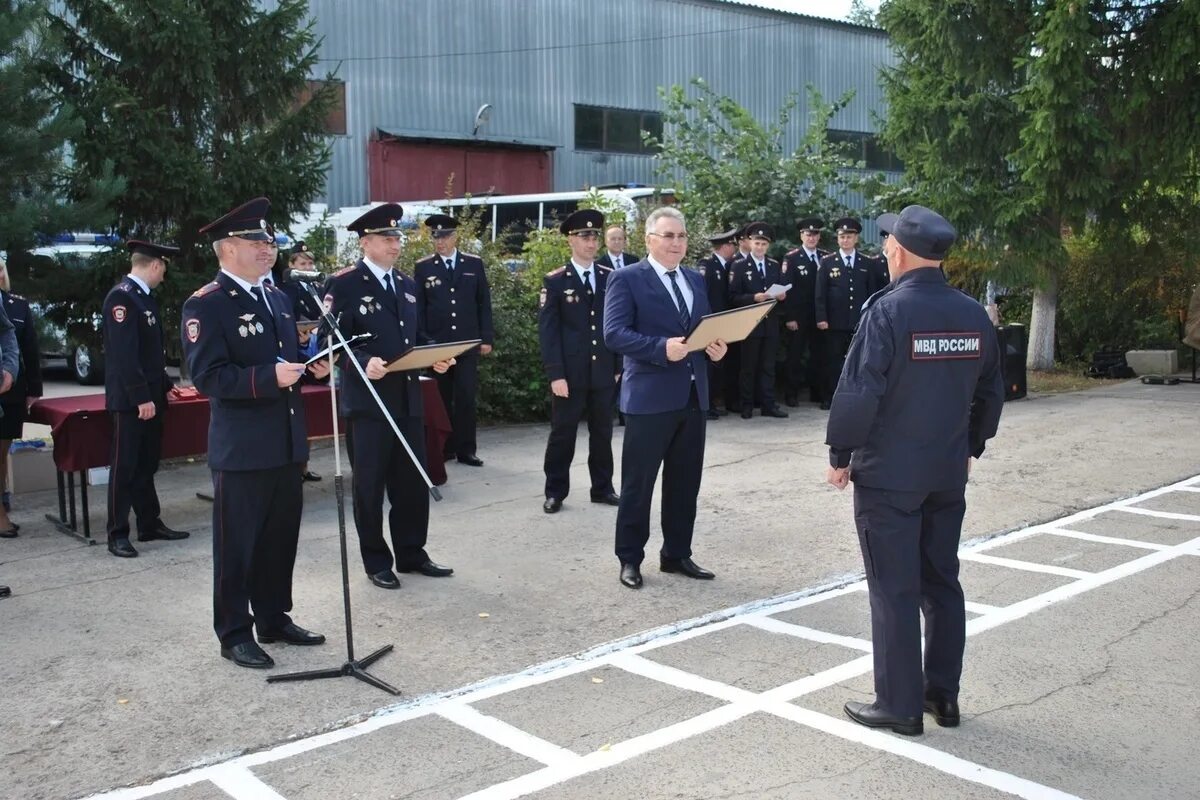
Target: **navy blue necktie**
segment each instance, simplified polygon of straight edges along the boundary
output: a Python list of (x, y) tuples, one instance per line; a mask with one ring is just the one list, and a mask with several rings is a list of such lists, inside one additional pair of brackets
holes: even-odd
[(678, 276), (676, 270), (668, 270), (667, 274), (671, 281), (672, 288), (678, 308), (679, 318), (682, 325), (685, 331), (689, 329), (690, 325), (690, 316), (686, 302), (678, 284)]

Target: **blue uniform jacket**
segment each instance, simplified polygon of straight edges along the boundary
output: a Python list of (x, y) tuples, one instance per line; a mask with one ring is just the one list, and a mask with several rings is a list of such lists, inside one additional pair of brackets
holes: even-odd
[(184, 353), (195, 387), (210, 399), (208, 458), (211, 469), (221, 471), (245, 471), (275, 468), (290, 463), (305, 463), (308, 458), (307, 431), (299, 383), (283, 390), (277, 386), (275, 368), (278, 357), (293, 363), (299, 360), (296, 327), (289, 299), (274, 286), (266, 289), (271, 311), (222, 272), (216, 279), (193, 294), (183, 305), (181, 335)]
[(605, 344), (603, 337), (604, 305), (608, 279), (613, 272), (612, 268), (594, 264), (593, 279), (596, 288), (594, 299), (589, 303), (585, 287), (573, 266), (568, 265), (548, 273), (544, 278), (538, 319), (539, 337), (543, 363), (548, 380), (566, 379), (570, 389), (605, 388), (613, 386), (616, 374), (620, 371), (618, 360)]
[(783, 282), (789, 284), (790, 288), (783, 304), (784, 308), (783, 315), (786, 322), (798, 322), (802, 328), (809, 329), (814, 328), (816, 320), (815, 295), (817, 275), (821, 259), (828, 255), (827, 251), (816, 250), (817, 262), (810, 260), (803, 248), (797, 248), (788, 252), (783, 259), (782, 270)]
[[(390, 298), (382, 285), (361, 259), (355, 266), (344, 269), (334, 275), (327, 285), (326, 302), (345, 337), (369, 332), (375, 336), (353, 350), (353, 356), (365, 368), (370, 359), (377, 356), (387, 363), (394, 360), (418, 344), (418, 310), (415, 285), (412, 280), (396, 269), (391, 270), (395, 297)], [(422, 417), (423, 407), (418, 371), (391, 372), (372, 384), (393, 417)], [(383, 416), (354, 365), (342, 363), (342, 404), (348, 413), (367, 416), (382, 420)]]
[[(771, 285), (786, 283), (779, 261), (768, 257), (764, 257), (764, 274), (760, 274), (753, 257), (735, 260), (730, 266), (729, 275), (730, 284), (729, 288), (731, 307), (745, 307), (755, 303), (754, 295), (765, 292)], [(778, 322), (781, 305), (777, 303), (770, 312), (753, 330), (747, 338), (778, 337)]]
[(447, 270), (440, 256), (435, 254), (417, 262), (414, 268), (414, 276), (421, 334), (425, 342), (445, 343), (479, 338), (485, 344), (492, 345), (494, 341), (490, 290), (483, 261), (478, 256), (457, 252), (453, 270)]
[(839, 250), (824, 256), (818, 269), (814, 291), (815, 322), (827, 322), (831, 331), (853, 332), (859, 323), (861, 309), (867, 298), (878, 288), (874, 276), (874, 265), (868, 257), (856, 252), (853, 261), (853, 268), (848, 270)]
[(24, 403), (27, 397), (41, 397), (43, 393), (43, 383), (40, 359), (40, 349), (35, 321), (28, 300), (21, 296), (5, 291), (0, 291), (4, 309), (13, 326), (18, 343), (20, 358), (19, 373), (14, 375), (14, 383), (9, 392), (0, 396), (0, 403), (6, 404), (17, 403)]
[(675, 300), (648, 261), (643, 261), (609, 273), (604, 315), (604, 341), (610, 350), (625, 357), (619, 404), (621, 411), (628, 414), (660, 413), (687, 407), (693, 377), (701, 408), (707, 410), (709, 397), (706, 356), (703, 351), (692, 353), (678, 362), (669, 362), (666, 356), (666, 339), (688, 335), (703, 315), (710, 313), (704, 279), (697, 271), (682, 267), (678, 270), (691, 289), (693, 297), (689, 326), (685, 329), (681, 322)]
[(949, 285), (936, 267), (911, 270), (872, 298), (853, 339), (832, 404), (826, 435), (832, 466), (851, 466), (851, 478), (860, 485), (882, 489), (922, 492), (960, 489), (966, 483), (968, 457), (982, 455), (986, 441), (996, 434), (1004, 398), (997, 338), (987, 314), (979, 304)]
[(134, 411), (141, 403), (154, 402), (162, 413), (165, 407), (166, 393), (172, 383), (165, 370), (164, 332), (157, 302), (130, 278), (126, 277), (110, 290), (103, 303), (103, 329), (106, 364), (105, 375), (105, 391), (106, 409), (113, 411)]

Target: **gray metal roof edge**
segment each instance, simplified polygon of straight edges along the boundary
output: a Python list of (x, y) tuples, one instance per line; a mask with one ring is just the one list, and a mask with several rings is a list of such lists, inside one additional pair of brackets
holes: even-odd
[(730, 8), (759, 12), (764, 14), (794, 19), (800, 21), (825, 24), (835, 27), (847, 28), (866, 33), (872, 33), (884, 38), (889, 38), (887, 33), (884, 29), (836, 19), (816, 16), (764, 6), (749, 0), (668, 0), (678, 3)]
[(451, 141), (459, 143), (471, 143), (499, 145), (529, 149), (548, 150), (558, 149), (563, 145), (547, 140), (524, 137), (510, 137), (484, 134), (470, 135), (459, 132), (411, 129), (398, 126), (376, 125), (376, 130), (380, 135), (405, 140), (417, 140), (434, 142), (441, 141)]

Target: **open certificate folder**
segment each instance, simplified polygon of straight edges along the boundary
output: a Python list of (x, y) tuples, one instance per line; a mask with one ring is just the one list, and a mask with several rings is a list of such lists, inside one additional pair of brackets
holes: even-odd
[(392, 372), (411, 370), (431, 367), (436, 363), (454, 358), (482, 344), (481, 338), (450, 343), (426, 345), (414, 347), (399, 357), (391, 361), (386, 365), (387, 371)]
[(745, 340), (755, 328), (776, 304), (777, 300), (773, 299), (748, 306), (710, 314), (703, 316), (686, 340), (689, 352), (703, 351), (709, 344), (719, 340), (729, 343)]

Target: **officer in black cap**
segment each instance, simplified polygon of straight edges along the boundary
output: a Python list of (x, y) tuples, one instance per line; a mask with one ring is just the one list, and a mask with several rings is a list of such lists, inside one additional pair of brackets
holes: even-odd
[[(939, 268), (957, 234), (948, 221), (927, 208), (914, 205), (880, 218), (880, 227), (892, 233), (884, 244), (892, 281), (887, 290), (873, 297), (856, 333), (835, 395), (826, 431), (831, 460), (826, 480), (840, 490), (854, 480), (854, 511), (870, 596), (876, 702), (846, 704), (845, 712), (858, 723), (912, 736), (923, 732), (922, 710), (932, 714), (940, 727), (959, 724), (958, 696), (965, 637), (965, 613), (957, 557), (971, 457), (978, 458), (997, 429), (1003, 403), (999, 348), (992, 324), (982, 306), (949, 286)], [(925, 618), (924, 663), (922, 659), (920, 612)]]
[[(778, 305), (756, 327), (742, 343), (739, 381), (741, 415), (743, 419), (752, 418), (756, 397), (761, 401), (761, 416), (783, 418), (789, 415), (776, 404), (774, 393), (776, 356), (779, 339)], [(783, 281), (780, 262), (765, 255), (774, 235), (773, 227), (764, 222), (753, 222), (746, 226), (751, 248), (750, 256), (735, 262), (731, 269), (730, 282), (731, 305), (741, 307), (771, 299), (765, 292), (771, 286)], [(781, 302), (786, 299), (786, 294), (779, 298)]]
[[(346, 227), (357, 234), (364, 256), (354, 266), (341, 270), (330, 279), (326, 300), (346, 337), (366, 333), (374, 337), (352, 351), (420, 463), (426, 464), (422, 394), (417, 371), (387, 372), (385, 365), (418, 344), (419, 307), (415, 282), (393, 267), (401, 251), (403, 208), (391, 202), (371, 209)], [(433, 562), (426, 552), (429, 512), (428, 488), (355, 368), (344, 369), (342, 403), (349, 421), (348, 436), (354, 441), (351, 456), (354, 472), (354, 516), (365, 571), (374, 585), (387, 590), (401, 588), (392, 567), (401, 572), (417, 572), (430, 577), (448, 577), (454, 570)], [(388, 525), (392, 546), (391, 552), (383, 537), (383, 504), (385, 492), (389, 503)], [(434, 371), (444, 375), (452, 363), (447, 361), (434, 366)]]
[[(713, 313), (727, 310), (730, 306), (729, 285), (730, 272), (737, 246), (738, 227), (709, 237), (711, 253), (697, 262), (697, 268), (705, 279), (710, 307)], [(737, 405), (734, 398), (728, 396), (724, 374), (725, 370), (730, 368), (732, 354), (734, 345), (730, 344), (725, 358), (718, 361), (708, 360), (710, 401), (707, 416), (708, 420), (716, 420), (728, 413), (729, 409)], [(716, 398), (725, 394), (724, 402), (725, 410), (717, 409)]]
[(815, 312), (815, 288), (820, 262), (829, 252), (818, 248), (824, 222), (819, 216), (800, 218), (796, 224), (803, 245), (790, 251), (784, 256), (782, 269), (785, 280), (791, 287), (785, 301), (783, 315), (787, 332), (787, 358), (785, 370), (785, 402), (789, 407), (798, 405), (800, 388), (807, 386), (810, 400), (819, 403), (821, 399), (820, 380), (820, 361)]
[(569, 491), (569, 470), (574, 454), (579, 420), (587, 419), (589, 438), (588, 464), (591, 481), (591, 502), (615, 506), (620, 504), (612, 484), (613, 462), (611, 449), (613, 397), (621, 368), (619, 359), (606, 347), (603, 338), (603, 315), (605, 292), (611, 268), (594, 262), (604, 225), (604, 215), (595, 209), (574, 211), (560, 226), (572, 254), (567, 264), (545, 275), (540, 298), (538, 322), (542, 359), (552, 393), (552, 418), (543, 467), (546, 474), (544, 512), (557, 513)]
[(457, 251), (457, 219), (444, 215), (432, 215), (423, 222), (432, 235), (436, 252), (416, 263), (414, 277), (417, 287), (417, 300), (422, 322), (422, 334), (435, 344), (474, 339), (483, 340), (479, 350), (464, 354), (450, 370), (437, 378), (440, 392), (451, 420), (452, 434), (446, 445), (446, 457), (454, 455), (460, 463), (478, 467), (484, 463), (476, 454), (476, 411), (479, 357), (490, 353), (494, 342), (490, 289), (481, 257)]
[(309, 246), (302, 240), (296, 242), (287, 255), (287, 270), (278, 270), (276, 284), (288, 297), (297, 313), (299, 319), (312, 321), (321, 319), (321, 310), (312, 297), (301, 285), (301, 281), (297, 280), (292, 273), (296, 271), (307, 273), (315, 272), (315, 261)]
[(814, 295), (816, 327), (823, 332), (826, 369), (824, 376), (821, 409), (828, 410), (863, 304), (872, 292), (873, 284), (871, 267), (855, 248), (862, 230), (861, 222), (853, 217), (843, 217), (833, 223), (840, 249), (823, 258), (817, 274)]
[[(184, 353), (195, 386), (210, 399), (208, 462), (213, 475), (214, 627), (221, 644), (221, 655), (242, 667), (269, 668), (275, 663), (254, 641), (252, 627), (257, 629), (258, 643), (323, 644), (324, 636), (303, 629), (291, 620), (292, 580), (302, 508), (301, 469), (308, 456), (304, 407), (297, 384), (306, 370), (299, 356), (293, 307), (284, 292), (262, 283), (275, 261), (275, 249), (266, 219), (271, 205), (265, 196), (247, 202), (199, 230), (211, 238), (220, 266), (216, 279), (195, 292), (183, 305), (181, 333)], [(328, 375), (328, 364), (319, 362), (307, 368), (317, 379)]]
[(750, 257), (750, 237), (749, 230), (753, 222), (747, 222), (736, 228), (736, 245), (737, 249), (733, 257), (734, 261), (745, 259)]
[(170, 529), (160, 520), (161, 509), (153, 480), (159, 464), (167, 391), (174, 384), (166, 374), (163, 325), (158, 304), (151, 294), (164, 280), (168, 259), (179, 252), (178, 248), (132, 239), (126, 243), (132, 263), (129, 274), (110, 290), (103, 304), (103, 334), (107, 368), (105, 372), (105, 403), (112, 425), (107, 524), (107, 548), (112, 555), (129, 559), (139, 555), (129, 541), (129, 516), (131, 508), (137, 516), (138, 541), (185, 539), (189, 533)]

